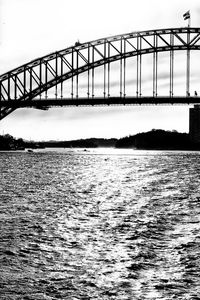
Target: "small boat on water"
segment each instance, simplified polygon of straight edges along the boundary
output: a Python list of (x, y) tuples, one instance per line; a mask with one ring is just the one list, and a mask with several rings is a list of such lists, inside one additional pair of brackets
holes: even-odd
[(32, 149), (28, 149), (27, 152), (31, 153), (34, 152)]

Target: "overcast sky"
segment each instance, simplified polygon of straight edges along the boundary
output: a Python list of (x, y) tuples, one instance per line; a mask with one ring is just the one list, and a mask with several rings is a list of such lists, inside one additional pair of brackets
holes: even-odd
[[(114, 35), (143, 30), (187, 26), (187, 21), (183, 20), (182, 14), (190, 9), (192, 26), (200, 27), (200, 5), (199, 0), (142, 0), (138, 1), (132, 0), (103, 0), (99, 1), (91, 0), (0, 0), (0, 74), (40, 56), (71, 46), (78, 40), (83, 42)], [(170, 130), (174, 129), (184, 132), (188, 132), (188, 106), (164, 106), (160, 107), (152, 106), (141, 107), (133, 106), (125, 107), (109, 107), (59, 108), (43, 111), (32, 109), (18, 109), (0, 122), (0, 134), (7, 133), (23, 138), (39, 140), (58, 139), (72, 139), (90, 137), (119, 137), (156, 128), (161, 128)], [(198, 86), (193, 87), (198, 91)]]

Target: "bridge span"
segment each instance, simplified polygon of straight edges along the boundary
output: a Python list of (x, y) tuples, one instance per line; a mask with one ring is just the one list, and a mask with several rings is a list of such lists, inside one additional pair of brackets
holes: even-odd
[[(197, 91), (193, 91), (194, 96), (190, 93), (191, 65), (190, 54), (200, 50), (200, 28), (194, 27), (182, 27), (180, 28), (172, 28), (149, 30), (117, 35), (83, 43), (77, 42), (72, 46), (35, 59), (16, 68), (0, 75), (0, 120), (4, 118), (18, 108), (30, 107), (40, 109), (46, 109), (57, 106), (85, 106), (108, 105), (138, 105), (181, 104), (186, 105), (199, 104), (200, 98)], [(175, 88), (177, 79), (176, 72), (176, 53), (180, 53), (181, 50), (185, 57), (181, 63), (185, 71), (178, 75), (185, 78), (184, 83), (181, 87), (182, 95), (178, 94)], [(164, 68), (160, 57), (162, 53), (166, 53), (167, 67)], [(160, 83), (164, 77), (167, 91), (161, 91)], [(200, 72), (195, 74), (196, 82), (200, 82)], [(143, 63), (148, 56), (148, 64)], [(198, 115), (200, 110), (196, 108), (196, 112)], [(145, 74), (148, 70), (148, 75), (145, 79)]]

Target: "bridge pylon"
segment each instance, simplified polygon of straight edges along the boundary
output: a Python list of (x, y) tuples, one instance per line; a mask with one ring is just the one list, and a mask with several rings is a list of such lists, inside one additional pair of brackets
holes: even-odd
[(189, 134), (191, 142), (195, 143), (196, 144), (200, 144), (200, 106), (199, 104), (195, 104), (193, 108), (190, 108), (189, 113)]

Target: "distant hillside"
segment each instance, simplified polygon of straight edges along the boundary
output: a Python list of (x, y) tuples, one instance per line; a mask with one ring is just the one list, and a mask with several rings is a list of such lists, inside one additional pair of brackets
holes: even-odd
[(86, 148), (107, 147), (115, 147), (115, 146), (117, 139), (110, 139), (96, 138), (84, 139), (69, 141), (51, 141), (43, 142), (25, 141), (22, 139), (17, 139), (7, 134), (5, 135), (0, 136), (0, 150), (23, 150), (26, 148), (34, 148), (32, 149), (41, 148)]
[(22, 150), (26, 148), (43, 148), (47, 147), (56, 148), (88, 148), (105, 147), (128, 148), (142, 149), (159, 150), (200, 150), (200, 144), (192, 144), (189, 138), (189, 134), (185, 133), (179, 133), (175, 131), (153, 130), (152, 131), (140, 133), (132, 136), (124, 137), (120, 139), (110, 139), (96, 138), (84, 139), (69, 141), (58, 141), (36, 142), (29, 142), (22, 139), (16, 139), (9, 135), (0, 136), (0, 150)]
[(133, 136), (130, 136), (119, 139), (116, 143), (116, 147), (119, 148), (126, 148), (149, 149), (155, 149), (162, 150), (160, 149), (171, 150), (187, 150), (194, 149), (198, 148), (198, 145), (194, 145), (190, 142), (189, 138), (189, 134), (185, 133), (179, 133), (175, 131), (153, 130), (152, 131), (141, 133), (139, 133)]
[(95, 138), (92, 138), (88, 139), (84, 139), (68, 141), (55, 141), (39, 142), (38, 145), (45, 147), (54, 147), (75, 148), (87, 148), (106, 147), (115, 147), (115, 146), (117, 139), (111, 139)]
[(20, 138), (21, 139), (16, 139), (10, 135), (8, 134), (4, 135), (0, 135), (0, 150), (19, 150), (19, 149), (23, 150), (25, 147), (25, 142)]

